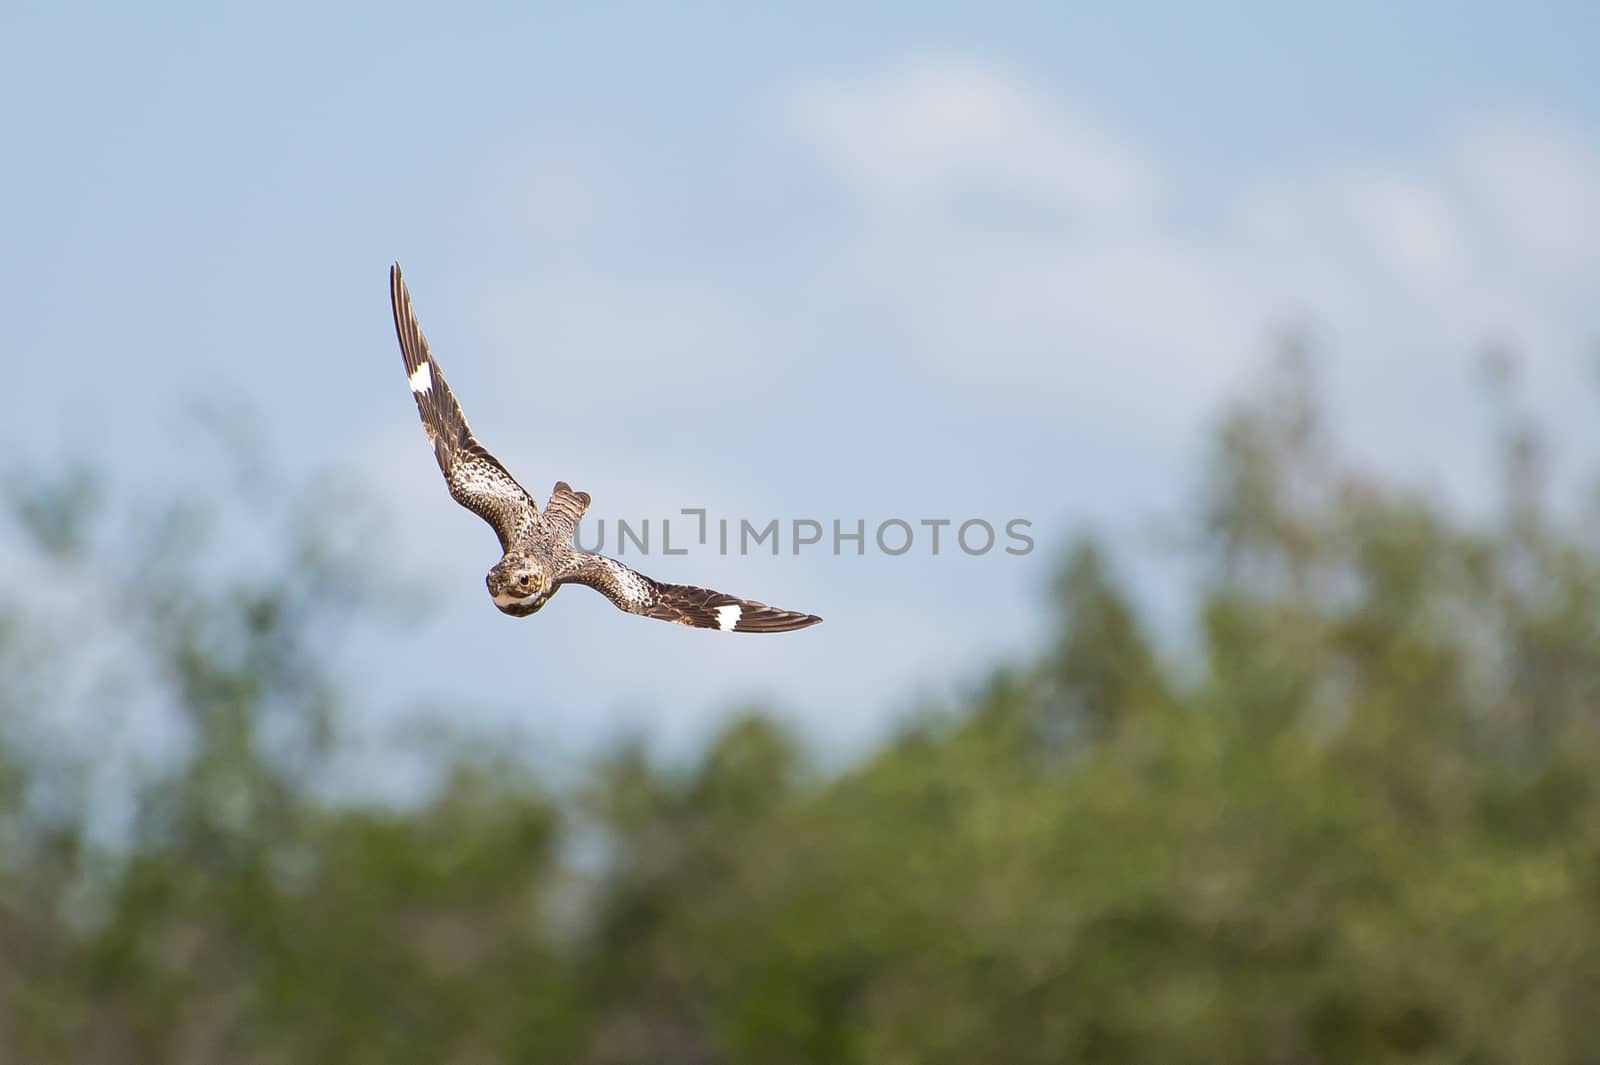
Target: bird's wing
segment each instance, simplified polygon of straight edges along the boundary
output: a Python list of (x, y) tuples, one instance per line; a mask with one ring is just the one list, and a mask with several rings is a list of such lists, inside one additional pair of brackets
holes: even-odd
[(461, 409), (433, 358), (419, 325), (398, 264), (391, 267), (391, 297), (396, 330), (410, 386), (428, 436), (452, 498), (481, 517), (493, 527), (505, 551), (529, 523), (540, 520), (536, 503), (495, 457), (474, 438)]
[(607, 556), (577, 552), (557, 580), (556, 584), (575, 583), (597, 589), (623, 611), (695, 627), (741, 632), (786, 632), (814, 625), (823, 619), (814, 615), (784, 610), (703, 588), (658, 582)]

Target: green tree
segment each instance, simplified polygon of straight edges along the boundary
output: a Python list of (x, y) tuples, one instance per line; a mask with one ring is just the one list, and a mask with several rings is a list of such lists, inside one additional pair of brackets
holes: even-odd
[[(735, 718), (692, 765), (666, 766), (625, 745), (558, 792), (517, 762), (446, 743), (432, 749), (439, 785), (408, 804), (339, 799), (332, 792), (349, 705), (339, 634), (385, 615), (350, 548), (370, 537), (327, 526), (315, 488), (299, 494), (260, 470), (236, 478), (260, 540), (239, 566), (227, 500), (126, 512), (96, 509), (93, 477), (12, 486), (13, 522), (41, 573), (117, 605), (121, 641), (79, 631), (20, 589), (0, 594), (0, 1060), (38, 1062), (853, 1062), (1579, 1063), (1600, 1060), (1600, 784), (1600, 558), (1591, 515), (1563, 503), (1527, 421), (1501, 413), (1500, 505), (1482, 518), (1346, 459), (1319, 405), (1309, 360), (1295, 355), (1221, 421), (1201, 491), (1184, 517), (1197, 579), (1186, 641), (1156, 640), (1118, 574), (1131, 562), (1087, 538), (1068, 548), (1046, 597), (1050, 635), (1035, 658), (1004, 662), (849, 766), (817, 766), (794, 736), (759, 711)], [(181, 727), (187, 753), (110, 787), (89, 738), (75, 745), (46, 728), (78, 698), (111, 714), (144, 701)], [(102, 669), (107, 646), (129, 659), (110, 673), (139, 684), (62, 684)], [(109, 790), (133, 815), (120, 835), (95, 829)]]

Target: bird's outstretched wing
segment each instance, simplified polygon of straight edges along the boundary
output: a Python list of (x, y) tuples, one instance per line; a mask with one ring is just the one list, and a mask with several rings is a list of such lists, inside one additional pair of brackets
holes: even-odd
[(431, 354), (419, 325), (398, 263), (391, 267), (391, 295), (395, 326), (410, 386), (425, 428), (453, 499), (492, 525), (505, 551), (527, 525), (540, 519), (536, 503), (495, 457), (474, 438), (462, 411)]
[(632, 613), (695, 627), (740, 632), (786, 632), (814, 625), (823, 619), (814, 615), (784, 610), (703, 588), (658, 582), (607, 556), (576, 552), (557, 582), (582, 584), (600, 591), (620, 609)]

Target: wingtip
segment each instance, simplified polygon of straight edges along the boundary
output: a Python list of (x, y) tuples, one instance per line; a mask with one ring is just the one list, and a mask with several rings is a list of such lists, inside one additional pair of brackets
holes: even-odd
[(756, 633), (782, 633), (798, 631), (820, 624), (823, 620), (819, 615), (807, 614), (790, 613), (775, 618), (769, 617), (764, 621), (757, 619), (749, 627), (739, 626), (733, 631)]

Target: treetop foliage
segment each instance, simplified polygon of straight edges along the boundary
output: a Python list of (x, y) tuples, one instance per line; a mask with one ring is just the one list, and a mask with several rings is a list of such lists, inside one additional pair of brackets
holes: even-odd
[[(997, 665), (959, 704), (926, 714), (848, 767), (820, 767), (778, 722), (757, 712), (733, 720), (693, 766), (668, 768), (625, 746), (559, 790), (515, 760), (439, 754), (437, 788), (415, 804), (337, 800), (325, 788), (353, 693), (341, 669), (339, 634), (386, 609), (350, 576), (349, 538), (306, 499), (264, 489), (276, 533), (258, 563), (233, 573), (208, 554), (208, 515), (178, 505), (133, 516), (96, 512), (92, 474), (10, 487), (12, 528), (54, 580), (92, 583), (119, 618), (118, 654), (97, 658), (27, 595), (0, 593), (0, 1060), (12, 1062), (842, 1063), (1587, 1062), (1600, 1059), (1600, 546), (1589, 524), (1549, 500), (1535, 435), (1521, 424), (1505, 431), (1498, 509), (1471, 519), (1425, 492), (1352, 467), (1331, 436), (1306, 364), (1290, 360), (1261, 395), (1227, 414), (1186, 527), (1198, 579), (1183, 649), (1158, 642), (1118, 575), (1132, 560), (1090, 539), (1068, 547), (1047, 590), (1052, 640), (1035, 658)], [(135, 690), (186, 737), (183, 757), (127, 776), (111, 796), (129, 823), (111, 840), (96, 835), (95, 736), (77, 746), (48, 743), (36, 722), (85, 709), (112, 720)], [(140, 683), (64, 684), (99, 669)]]

